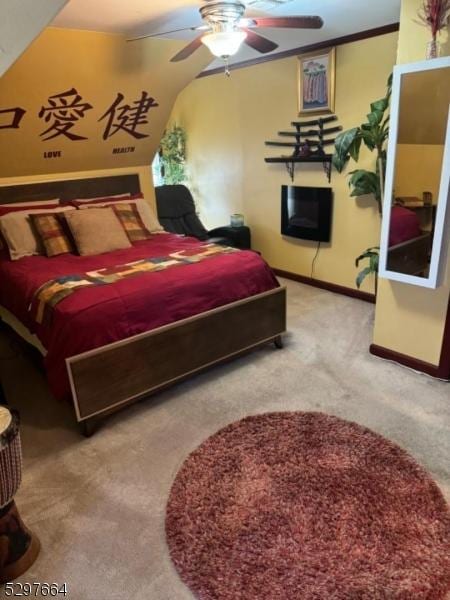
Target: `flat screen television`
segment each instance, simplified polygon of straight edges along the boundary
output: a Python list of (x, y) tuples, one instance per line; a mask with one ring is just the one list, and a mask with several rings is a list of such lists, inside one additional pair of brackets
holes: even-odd
[(283, 185), (281, 203), (281, 234), (301, 239), (325, 242), (329, 242), (331, 237), (333, 194), (331, 188), (290, 186)]

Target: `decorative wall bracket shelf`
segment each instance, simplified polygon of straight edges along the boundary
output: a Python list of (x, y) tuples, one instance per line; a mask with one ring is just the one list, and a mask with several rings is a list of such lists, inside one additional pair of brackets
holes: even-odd
[(265, 163), (284, 163), (292, 181), (294, 182), (295, 168), (296, 163), (322, 163), (328, 182), (331, 182), (331, 174), (332, 154), (324, 154), (321, 155), (306, 157), (305, 158), (292, 156), (272, 157), (265, 158)]
[(329, 183), (331, 179), (332, 154), (326, 154), (323, 147), (335, 144), (335, 139), (325, 139), (326, 135), (338, 132), (342, 130), (341, 126), (325, 128), (325, 124), (337, 120), (337, 115), (332, 115), (328, 117), (305, 121), (296, 121), (291, 123), (296, 131), (279, 131), (278, 135), (284, 137), (294, 137), (296, 142), (274, 141), (266, 141), (265, 144), (269, 146), (284, 147), (290, 147), (294, 148), (293, 154), (286, 156), (265, 158), (265, 163), (284, 163), (292, 181), (294, 180), (296, 163), (322, 163), (326, 175)]

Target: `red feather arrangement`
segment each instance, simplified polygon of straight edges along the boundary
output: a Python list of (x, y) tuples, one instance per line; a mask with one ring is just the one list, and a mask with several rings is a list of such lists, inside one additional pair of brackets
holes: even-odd
[(446, 26), (450, 13), (450, 0), (424, 0), (422, 7), (418, 10), (418, 15), (420, 23), (430, 28), (432, 35), (434, 41), (438, 33)]

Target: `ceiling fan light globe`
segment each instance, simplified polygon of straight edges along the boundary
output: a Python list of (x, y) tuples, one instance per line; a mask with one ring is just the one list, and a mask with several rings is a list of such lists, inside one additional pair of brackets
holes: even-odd
[(240, 30), (236, 30), (232, 31), (225, 31), (206, 34), (202, 37), (203, 44), (206, 45), (212, 54), (217, 57), (227, 57), (232, 56), (237, 53), (247, 36), (247, 32)]

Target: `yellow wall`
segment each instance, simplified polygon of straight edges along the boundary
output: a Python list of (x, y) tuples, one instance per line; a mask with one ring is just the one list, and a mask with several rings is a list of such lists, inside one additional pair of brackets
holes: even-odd
[(403, 196), (414, 196), (421, 199), (423, 191), (430, 191), (433, 195), (433, 204), (437, 203), (440, 184), (440, 180), (442, 167), (444, 146), (440, 145), (404, 144), (397, 145), (397, 151), (395, 171), (395, 182), (394, 189), (396, 197)]
[[(47, 28), (0, 79), (0, 110), (20, 107), (26, 111), (18, 129), (0, 128), (0, 178), (5, 177), (119, 168), (137, 165), (150, 165), (177, 94), (211, 59), (205, 48), (183, 63), (169, 63), (170, 59), (183, 42), (152, 39), (128, 44), (122, 36), (92, 32)], [(65, 134), (46, 141), (40, 136), (53, 122), (46, 123), (39, 115), (40, 108), (49, 106), (48, 97), (69, 90), (74, 87), (82, 97), (82, 101), (93, 105), (69, 132), (88, 138), (71, 142)], [(118, 91), (125, 96), (122, 104), (133, 105), (145, 90), (160, 106), (150, 109), (145, 117), (149, 122), (138, 126), (137, 131), (149, 136), (138, 140), (128, 133), (120, 129), (106, 141), (102, 138), (107, 120), (99, 121), (117, 97)], [(114, 154), (112, 149), (134, 147), (135, 152)], [(45, 152), (61, 152), (61, 157), (45, 159)]]
[[(274, 267), (309, 276), (317, 244), (280, 236), (280, 187), (291, 182), (284, 166), (264, 164), (264, 157), (288, 153), (283, 149), (265, 147), (264, 140), (278, 139), (276, 131), (290, 129), (290, 121), (297, 119), (297, 59), (293, 57), (237, 70), (228, 78), (221, 74), (195, 80), (178, 97), (170, 120), (186, 127), (188, 138), (187, 150), (190, 184), (204, 220), (210, 227), (229, 222), (230, 213), (243, 212), (252, 230), (253, 247), (261, 251), (268, 262)], [(336, 94), (335, 111), (343, 128), (347, 129), (363, 122), (371, 101), (381, 98), (385, 92), (386, 81), (395, 61), (398, 34), (394, 33), (337, 47)], [(348, 178), (333, 171), (331, 185), (335, 194), (334, 220), (331, 244), (324, 244), (316, 264), (314, 277), (349, 287), (355, 287), (355, 257), (367, 247), (379, 243), (380, 221), (373, 199), (365, 198), (358, 201), (349, 197)], [(295, 185), (329, 186), (321, 165), (304, 164), (297, 167)], [(364, 149), (359, 167), (373, 168), (373, 156)], [(373, 281), (368, 281), (363, 285), (367, 291), (373, 291)], [(354, 162), (347, 170), (354, 168)]]
[(190, 187), (205, 224), (212, 228), (229, 222), (230, 213), (243, 212), (243, 182), (245, 175), (244, 158), (242, 143), (242, 122), (240, 114), (240, 99), (238, 91), (238, 71), (229, 78), (222, 76), (211, 76), (193, 81), (178, 97), (171, 116), (171, 122), (181, 124), (187, 130), (187, 169)]
[[(446, 316), (450, 291), (450, 268), (448, 268), (446, 283), (435, 291), (385, 280), (379, 282), (374, 335), (374, 343), (387, 348), (435, 365), (439, 365)], [(397, 63), (405, 63), (424, 59), (426, 43), (430, 37), (428, 31), (415, 22), (417, 9), (422, 5), (421, 0), (403, 0), (401, 14)], [(449, 55), (448, 30), (441, 37), (443, 54)]]

